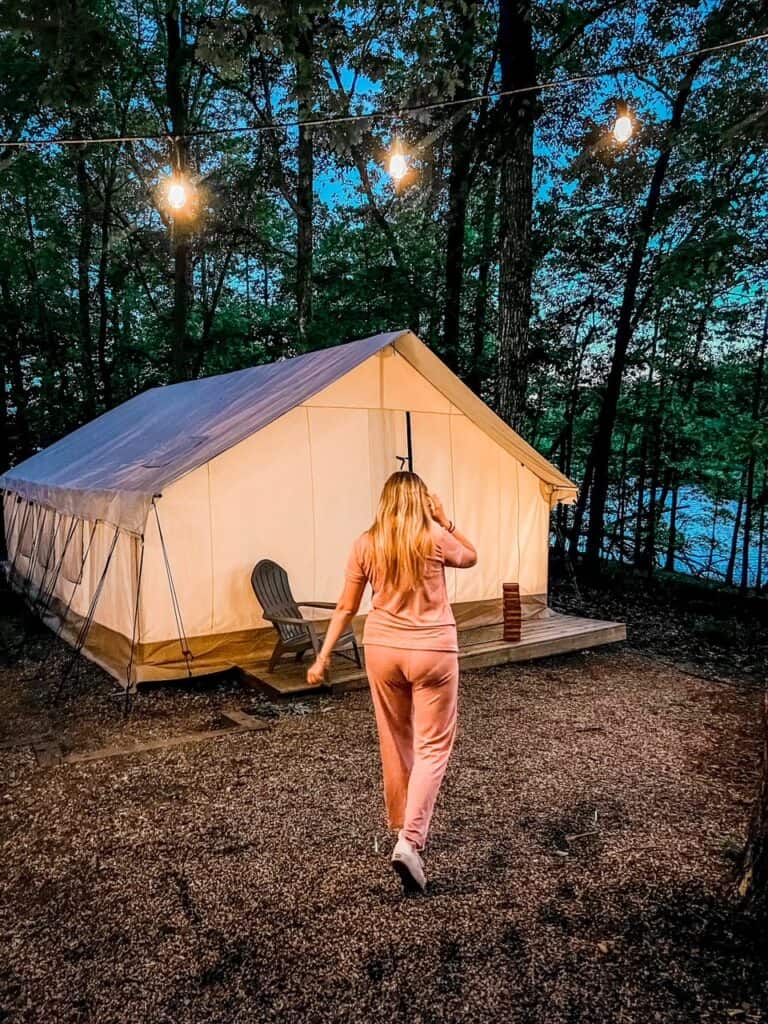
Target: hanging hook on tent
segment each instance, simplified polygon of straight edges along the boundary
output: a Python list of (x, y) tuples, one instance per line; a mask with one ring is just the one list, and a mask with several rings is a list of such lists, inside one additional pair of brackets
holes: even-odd
[(413, 463), (413, 448), (412, 429), (411, 414), (409, 410), (405, 412), (406, 422), (406, 436), (407, 454), (403, 456), (399, 455), (395, 456), (399, 463), (399, 471), (409, 470), (407, 472), (414, 472)]

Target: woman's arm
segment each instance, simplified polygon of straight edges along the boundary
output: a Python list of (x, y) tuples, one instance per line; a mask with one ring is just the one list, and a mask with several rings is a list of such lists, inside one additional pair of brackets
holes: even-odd
[(307, 671), (307, 682), (311, 685), (318, 685), (323, 682), (333, 649), (344, 631), (349, 625), (358, 611), (365, 588), (366, 582), (347, 579), (344, 588), (334, 611), (319, 654), (314, 662)]
[[(467, 568), (473, 567), (477, 561), (477, 552), (471, 541), (452, 524), (445, 513), (441, 500), (436, 494), (430, 494), (430, 501), (434, 520), (442, 527), (450, 532), (452, 536), (464, 550), (464, 555), (461, 559), (458, 567)], [(453, 526), (452, 530), (448, 529)]]
[(477, 552), (474, 546), (470, 540), (454, 526), (452, 534), (455, 539), (461, 544), (470, 558), (462, 560), (461, 568), (472, 568), (477, 562)]

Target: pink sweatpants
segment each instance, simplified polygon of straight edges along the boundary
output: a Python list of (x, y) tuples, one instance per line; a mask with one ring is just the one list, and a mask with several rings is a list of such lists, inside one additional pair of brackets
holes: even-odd
[(366, 644), (365, 653), (366, 668), (374, 704), (380, 744), (386, 807), (390, 828), (402, 830), (404, 837), (418, 849), (424, 848), (435, 803), (453, 746), (457, 728), (458, 655), (454, 652), (410, 650)]

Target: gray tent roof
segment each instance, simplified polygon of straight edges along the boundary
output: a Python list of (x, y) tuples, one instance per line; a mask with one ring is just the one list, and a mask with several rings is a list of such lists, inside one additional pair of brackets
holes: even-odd
[(250, 436), (335, 381), (406, 332), (396, 331), (302, 355), (291, 359), (216, 376), (148, 390), (80, 428), (0, 476), (0, 487), (65, 513), (92, 520), (101, 519), (135, 533), (142, 532), (153, 496), (169, 484)]

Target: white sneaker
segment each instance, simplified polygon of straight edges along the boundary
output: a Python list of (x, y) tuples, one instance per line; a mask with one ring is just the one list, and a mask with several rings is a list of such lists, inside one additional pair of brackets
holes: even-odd
[(393, 851), (391, 860), (393, 868), (400, 878), (406, 895), (425, 891), (427, 882), (423, 862), (418, 852), (411, 843), (406, 840), (401, 833)]

